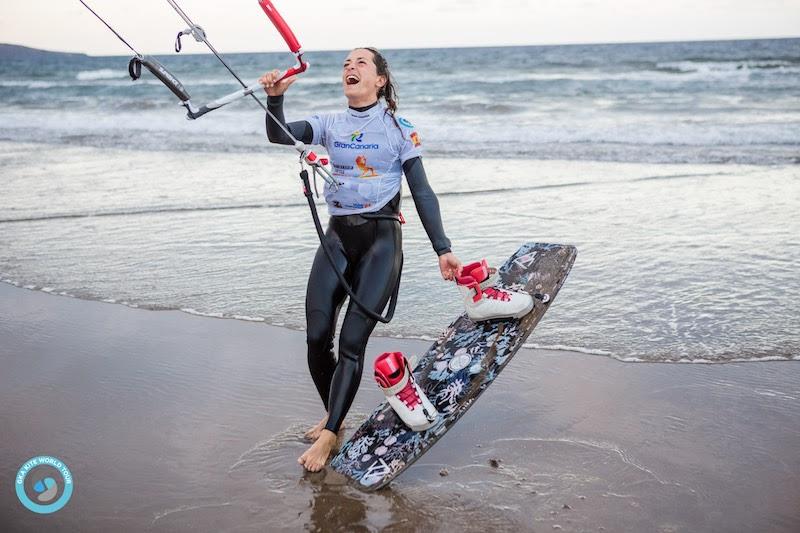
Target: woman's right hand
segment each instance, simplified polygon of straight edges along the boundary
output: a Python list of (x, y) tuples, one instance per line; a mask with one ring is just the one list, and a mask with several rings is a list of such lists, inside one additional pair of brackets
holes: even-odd
[(276, 69), (261, 76), (258, 81), (264, 88), (267, 95), (272, 96), (280, 96), (284, 94), (290, 85), (296, 81), (297, 76), (291, 76), (282, 80), (277, 81), (283, 73)]

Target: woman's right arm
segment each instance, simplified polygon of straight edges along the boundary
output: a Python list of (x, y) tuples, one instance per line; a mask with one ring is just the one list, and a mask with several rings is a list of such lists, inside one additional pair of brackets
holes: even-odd
[[(306, 121), (297, 121), (286, 124), (283, 109), (283, 95), (278, 96), (268, 96), (267, 105), (268, 109), (291, 133), (295, 138), (307, 144), (311, 144), (313, 137), (313, 131), (310, 123)], [(266, 130), (269, 141), (273, 143), (288, 145), (292, 145), (293, 141), (267, 113), (266, 118)]]
[[(279, 70), (274, 70), (263, 75), (259, 80), (268, 96), (268, 110), (295, 138), (307, 144), (311, 143), (313, 138), (313, 129), (308, 121), (301, 121), (286, 123), (283, 110), (283, 95), (291, 84), (296, 80), (296, 76), (292, 76), (283, 80), (277, 81), (280, 75)], [(280, 125), (267, 114), (266, 119), (266, 129), (268, 138), (271, 142), (291, 146), (293, 142)]]

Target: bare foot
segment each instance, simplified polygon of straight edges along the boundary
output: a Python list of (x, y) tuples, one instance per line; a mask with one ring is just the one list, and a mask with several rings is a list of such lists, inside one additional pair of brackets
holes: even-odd
[[(304, 438), (307, 440), (312, 442), (318, 439), (328, 420), (328, 416), (325, 416), (319, 423), (304, 433)], [(340, 432), (348, 427), (345, 423), (341, 423), (339, 434)]]
[(307, 440), (314, 441), (318, 439), (328, 420), (327, 414), (318, 424), (307, 431), (304, 436)]
[(311, 472), (318, 472), (324, 467), (337, 441), (337, 435), (329, 430), (323, 429), (314, 444), (303, 454), (298, 458), (298, 462), (303, 465), (305, 469)]

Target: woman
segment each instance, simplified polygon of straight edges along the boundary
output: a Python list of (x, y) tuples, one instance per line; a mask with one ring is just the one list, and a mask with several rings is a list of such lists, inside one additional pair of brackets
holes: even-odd
[[(461, 273), (461, 263), (450, 250), (450, 242), (444, 233), (437, 199), (428, 183), (421, 159), (419, 135), (410, 121), (396, 115), (395, 93), (387, 63), (381, 54), (373, 48), (358, 48), (350, 52), (343, 65), (342, 81), (349, 108), (343, 112), (311, 116), (308, 120), (285, 124), (295, 137), (305, 143), (325, 145), (331, 163), (333, 176), (341, 185), (335, 190), (326, 184), (325, 197), (331, 216), (326, 234), (327, 244), (333, 253), (337, 267), (345, 276), (360, 301), (377, 314), (384, 309), (399, 279), (402, 256), (400, 222), (388, 216), (399, 214), (402, 173), (405, 175), (423, 225), (439, 258), (439, 266), (444, 279), (452, 280)], [(337, 316), (346, 294), (322, 248), (317, 251), (310, 273), (306, 297), (308, 360), (310, 373), (328, 414), (305, 435), (315, 442), (298, 460), (308, 471), (318, 471), (323, 468), (336, 442), (337, 434), (356, 394), (361, 377), (367, 341), (376, 323), (357, 304), (349, 303), (340, 333), (338, 363), (333, 354), (333, 339)], [(281, 74), (276, 70), (262, 76), (259, 81), (264, 86), (270, 111), (284, 124), (283, 95), (296, 77), (277, 81)], [(291, 139), (267, 116), (267, 134), (271, 143), (292, 144)]]

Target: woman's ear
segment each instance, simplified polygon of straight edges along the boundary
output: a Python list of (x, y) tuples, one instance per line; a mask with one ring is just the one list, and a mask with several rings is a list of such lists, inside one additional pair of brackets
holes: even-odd
[(377, 76), (376, 83), (378, 88), (383, 88), (387, 84), (387, 80), (386, 76)]

